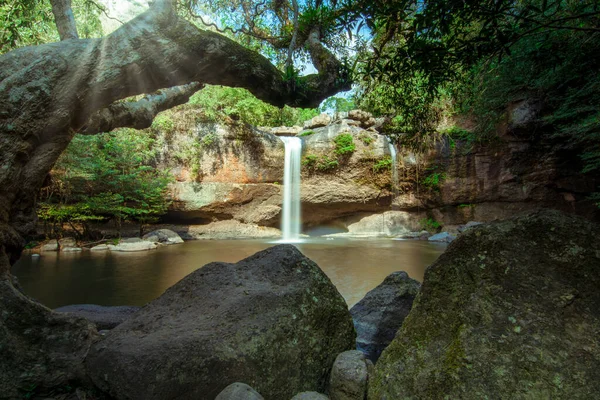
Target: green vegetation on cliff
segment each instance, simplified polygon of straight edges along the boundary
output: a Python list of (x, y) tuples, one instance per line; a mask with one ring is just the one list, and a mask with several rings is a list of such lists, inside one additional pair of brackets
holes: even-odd
[[(386, 132), (397, 140), (418, 150), (424, 150), (438, 141), (441, 135), (457, 134), (442, 127), (460, 115), (469, 116), (471, 135), (449, 135), (466, 142), (465, 152), (478, 142), (485, 142), (496, 136), (499, 130), (511, 128), (513, 113), (516, 106), (525, 106), (518, 111), (517, 118), (528, 123), (520, 128), (523, 136), (552, 141), (555, 147), (575, 154), (573, 162), (580, 165), (582, 173), (591, 175), (600, 171), (600, 4), (596, 1), (548, 1), (528, 0), (519, 2), (505, 1), (460, 2), (447, 1), (428, 2), (415, 8), (415, 2), (403, 1), (374, 5), (365, 12), (375, 16), (373, 45), (376, 50), (374, 54), (367, 49), (359, 55), (359, 106), (376, 114), (391, 117)], [(403, 21), (401, 30), (397, 21)]]

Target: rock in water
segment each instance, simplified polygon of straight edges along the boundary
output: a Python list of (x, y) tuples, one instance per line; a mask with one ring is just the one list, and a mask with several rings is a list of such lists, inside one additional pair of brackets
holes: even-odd
[(165, 244), (179, 244), (184, 242), (180, 236), (175, 232), (171, 230), (167, 229), (160, 229), (151, 232), (143, 236), (143, 240), (151, 242), (155, 242)]
[(385, 349), (377, 364), (375, 376), (369, 380), (369, 399), (434, 399), (449, 398), (472, 399), (595, 399), (600, 391), (600, 348), (598, 341), (600, 326), (600, 228), (582, 219), (552, 211), (542, 211), (509, 220), (476, 227), (464, 232), (434, 264), (427, 269), (422, 287), (409, 314), (393, 342)]
[(287, 399), (302, 391), (324, 391), (330, 369), (338, 353), (355, 347), (354, 327), (344, 299), (319, 267), (291, 245), (280, 245), (260, 252), (235, 264), (211, 263), (189, 275), (108, 334), (105, 339), (95, 345), (87, 358), (88, 373), (96, 385), (118, 399), (213, 399), (227, 386), (235, 382), (245, 382), (268, 399)]
[(350, 310), (357, 334), (357, 348), (364, 353), (372, 362), (376, 362), (383, 351), (393, 339), (412, 307), (413, 302), (420, 288), (420, 283), (410, 278), (406, 272), (399, 271), (391, 274), (378, 286), (366, 294), (364, 298), (360, 301)]

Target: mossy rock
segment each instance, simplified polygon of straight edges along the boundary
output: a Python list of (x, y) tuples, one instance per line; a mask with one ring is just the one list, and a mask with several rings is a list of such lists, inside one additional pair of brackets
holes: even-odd
[(422, 287), (412, 309), (395, 338), (378, 361), (375, 374), (369, 381), (369, 399), (586, 399), (595, 398), (600, 391), (600, 228), (578, 217), (564, 215), (555, 211), (541, 211), (501, 222), (475, 227), (461, 235), (435, 263), (427, 269)]
[(235, 382), (245, 382), (267, 399), (288, 399), (300, 391), (325, 391), (332, 364), (339, 353), (355, 347), (355, 331), (346, 303), (333, 284), (317, 265), (290, 245), (280, 245), (260, 252), (235, 264), (211, 263), (190, 274), (108, 334), (104, 340), (93, 346), (86, 360), (88, 373), (96, 385), (116, 399), (213, 399), (226, 387)]

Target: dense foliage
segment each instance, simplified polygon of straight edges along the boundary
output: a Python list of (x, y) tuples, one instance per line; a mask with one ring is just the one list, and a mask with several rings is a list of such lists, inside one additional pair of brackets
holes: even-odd
[[(581, 156), (583, 173), (597, 174), (600, 167), (600, 2), (567, 0), (483, 1), (448, 1), (422, 3), (413, 1), (375, 2), (362, 11), (373, 33), (372, 47), (365, 47), (359, 55), (359, 106), (380, 115), (387, 115), (392, 119), (387, 131), (397, 139), (418, 150), (423, 150), (441, 135), (464, 136), (470, 145), (493, 138), (510, 105), (525, 100), (533, 104), (536, 111), (530, 135), (544, 135), (546, 140), (554, 140), (554, 146), (567, 148)], [(444, 122), (452, 121), (456, 114), (466, 115), (477, 124), (472, 134), (442, 127)]]
[(200, 106), (205, 115), (207, 120), (214, 121), (222, 120), (226, 117), (232, 118), (256, 126), (285, 126), (302, 125), (302, 122), (307, 120), (319, 114), (316, 109), (308, 109), (294, 108), (286, 106), (280, 109), (264, 102), (258, 99), (245, 89), (208, 85), (190, 98), (189, 104)]
[[(20, 47), (58, 41), (59, 37), (52, 13), (50, 1), (1, 0), (0, 5), (0, 55), (12, 49)], [(100, 37), (103, 33), (99, 15), (105, 10), (101, 4), (91, 0), (72, 0), (72, 9), (77, 25), (78, 33), (81, 38)]]
[(88, 234), (89, 222), (113, 220), (119, 229), (123, 221), (134, 221), (143, 224), (156, 221), (159, 216), (165, 212), (169, 204), (168, 184), (173, 178), (166, 172), (155, 169), (153, 164), (156, 153), (156, 147), (151, 133), (129, 129), (121, 129), (110, 133), (92, 136), (77, 135), (59, 159), (53, 171), (47, 186), (43, 188), (38, 214), (40, 219), (56, 228), (61, 228), (63, 223), (70, 223), (73, 228), (81, 234)]

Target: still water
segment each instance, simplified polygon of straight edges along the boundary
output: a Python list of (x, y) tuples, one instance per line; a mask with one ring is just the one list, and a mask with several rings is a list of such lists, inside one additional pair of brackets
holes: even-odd
[[(132, 253), (108, 252), (55, 253), (47, 252), (36, 258), (26, 254), (12, 269), (27, 294), (51, 308), (72, 304), (129, 305), (143, 305), (161, 295), (165, 290), (190, 273), (212, 261), (236, 262), (261, 250), (274, 246), (272, 242), (256, 240), (189, 241), (181, 245), (165, 246), (153, 251)], [(300, 251), (317, 263), (330, 278), (351, 307), (392, 272), (400, 270), (406, 271), (411, 277), (421, 281), (425, 270), (445, 249), (446, 245), (417, 241), (406, 241), (385, 239), (359, 240), (336, 239), (332, 240), (317, 240), (296, 244)]]

